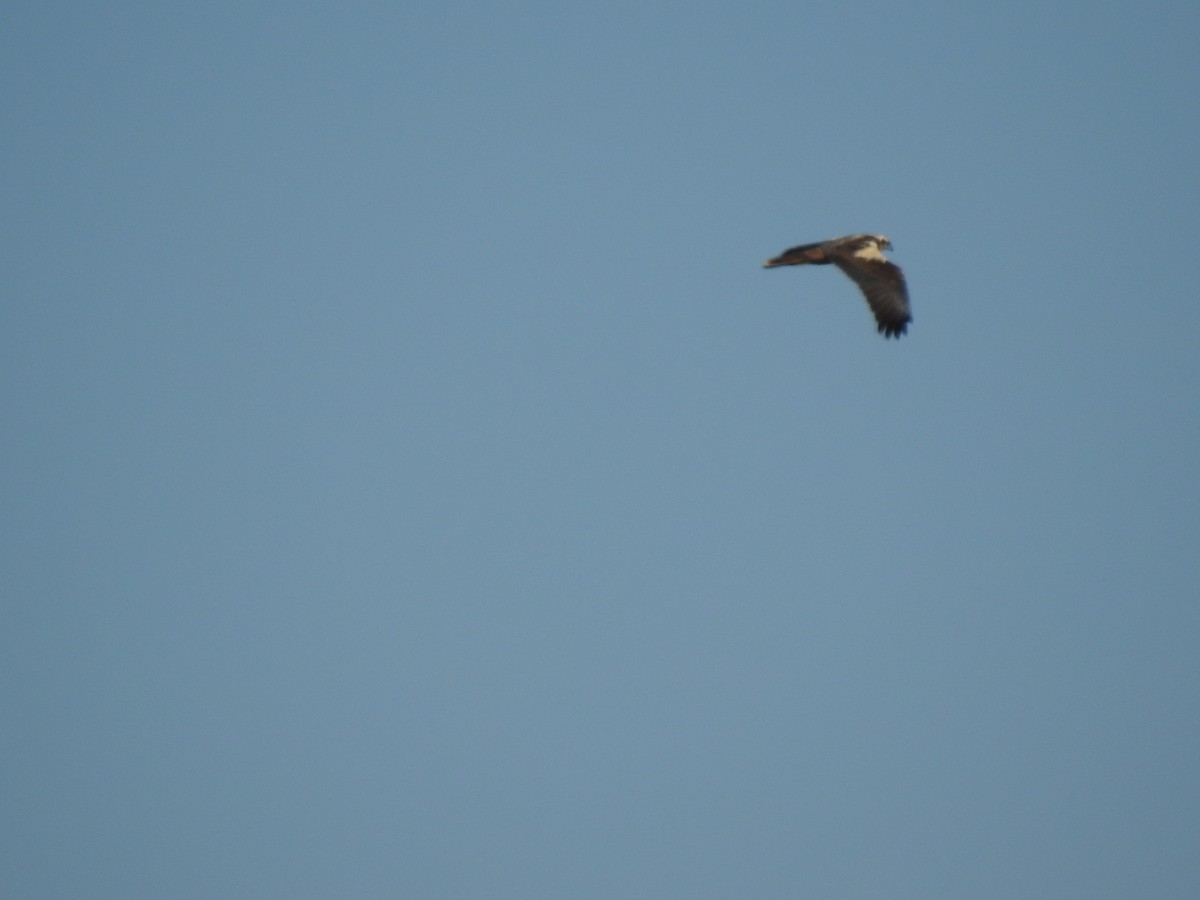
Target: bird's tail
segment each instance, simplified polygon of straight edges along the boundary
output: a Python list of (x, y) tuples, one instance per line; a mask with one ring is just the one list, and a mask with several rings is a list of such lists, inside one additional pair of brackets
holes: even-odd
[(764, 264), (764, 268), (793, 265), (803, 265), (807, 264), (822, 265), (826, 264), (830, 261), (826, 255), (820, 243), (804, 245), (791, 248), (776, 257), (766, 260)]

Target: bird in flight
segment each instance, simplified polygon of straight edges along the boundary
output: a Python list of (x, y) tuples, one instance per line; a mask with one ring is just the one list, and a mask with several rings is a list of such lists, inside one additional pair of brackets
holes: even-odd
[(898, 337), (905, 332), (912, 319), (907, 288), (902, 270), (883, 255), (883, 251), (892, 249), (891, 241), (884, 235), (856, 234), (816, 243), (796, 246), (765, 262), (765, 268), (793, 265), (819, 265), (834, 264), (859, 286), (875, 316), (878, 331), (886, 337)]

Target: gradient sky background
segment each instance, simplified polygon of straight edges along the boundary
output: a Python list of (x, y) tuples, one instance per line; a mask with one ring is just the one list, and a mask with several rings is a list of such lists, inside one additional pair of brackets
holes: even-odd
[[(265, 898), (1196, 897), (1200, 892), (1200, 309), (1194, 261), (1200, 188), (1200, 5), (1038, 1), (997, 4), (939, 3), (8, 3), (0, 13), (3, 138), (3, 564), (1, 882), (13, 898)], [(857, 231), (886, 232), (909, 279), (916, 322), (900, 342), (882, 340), (854, 286), (833, 268), (762, 271), (760, 262), (790, 245)]]

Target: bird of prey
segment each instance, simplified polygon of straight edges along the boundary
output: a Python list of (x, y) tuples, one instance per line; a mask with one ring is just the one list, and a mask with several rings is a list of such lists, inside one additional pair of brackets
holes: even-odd
[(822, 242), (796, 246), (765, 262), (764, 268), (792, 265), (824, 265), (832, 263), (858, 284), (875, 316), (878, 331), (886, 337), (898, 337), (906, 332), (907, 326), (912, 320), (906, 283), (902, 270), (886, 258), (882, 251), (892, 249), (891, 241), (884, 235), (856, 234)]

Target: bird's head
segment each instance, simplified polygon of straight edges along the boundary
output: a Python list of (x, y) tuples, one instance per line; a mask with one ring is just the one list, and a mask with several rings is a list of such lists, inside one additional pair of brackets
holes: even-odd
[(873, 235), (872, 237), (878, 249), (882, 251), (892, 249), (892, 243), (889, 238), (883, 235)]

